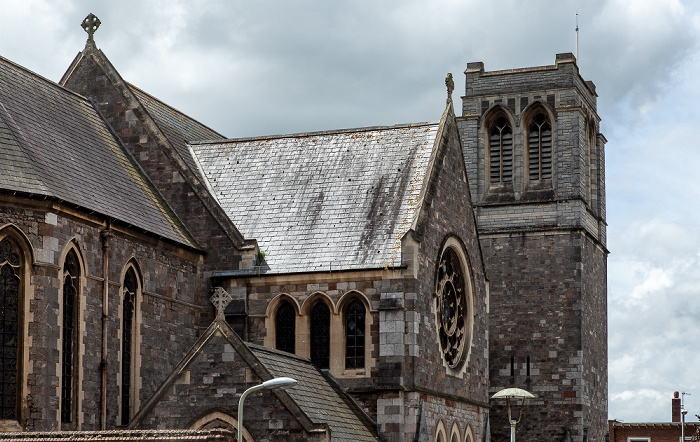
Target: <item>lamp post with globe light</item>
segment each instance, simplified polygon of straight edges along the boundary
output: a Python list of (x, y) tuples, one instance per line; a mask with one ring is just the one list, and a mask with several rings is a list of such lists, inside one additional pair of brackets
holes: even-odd
[[(492, 396), (492, 399), (500, 399), (504, 398), (507, 400), (508, 410), (508, 418), (511, 429), (511, 442), (515, 442), (515, 427), (522, 417), (522, 413), (524, 401), (527, 398), (535, 398), (535, 396), (525, 390), (517, 388), (508, 388), (499, 391)], [(518, 419), (516, 420), (512, 419), (511, 408), (511, 398), (521, 398), (521, 407)]]
[(261, 384), (253, 386), (244, 391), (239, 400), (238, 409), (238, 431), (237, 438), (238, 442), (243, 442), (243, 403), (248, 394), (260, 389), (274, 389), (291, 387), (297, 384), (297, 380), (287, 377), (279, 377), (264, 382)]

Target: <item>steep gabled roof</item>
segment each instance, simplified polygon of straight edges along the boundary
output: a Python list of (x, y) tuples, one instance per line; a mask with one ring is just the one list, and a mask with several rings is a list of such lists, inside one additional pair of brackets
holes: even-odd
[(211, 140), (222, 139), (225, 137), (181, 112), (175, 109), (149, 94), (129, 83), (129, 87), (160, 128), (166, 135), (174, 147), (182, 157), (186, 163), (194, 173), (199, 174), (198, 168), (187, 143), (191, 141)]
[[(61, 86), (69, 84), (74, 77), (80, 78), (82, 66), (91, 59), (102, 73), (121, 96), (127, 108), (137, 114), (146, 131), (174, 168), (190, 187), (209, 213), (222, 229), (237, 249), (252, 249), (255, 245), (255, 240), (246, 240), (227, 216), (203, 183), (204, 179), (186, 143), (192, 137), (221, 138), (219, 134), (146, 93), (125, 81), (111, 63), (104, 53), (95, 46), (94, 42), (89, 39), (83, 51), (79, 52), (60, 81)], [(190, 218), (184, 221), (191, 222)]]
[(18, 192), (57, 199), (103, 215), (191, 247), (199, 247), (136, 163), (115, 137), (90, 101), (65, 89), (54, 83), (0, 57), (0, 166), (4, 172), (0, 176), (0, 188), (5, 191)]
[(326, 422), (331, 430), (331, 441), (379, 441), (374, 425), (369, 419), (358, 407), (346, 392), (341, 389), (328, 374), (323, 373), (308, 360), (283, 352), (249, 344), (252, 351), (274, 377), (292, 376), (299, 382), (298, 386), (287, 390), (289, 394), (315, 423)]
[[(377, 441), (381, 440), (374, 425), (346, 393), (307, 359), (294, 355), (245, 343), (230, 327), (226, 322), (223, 314), (219, 314), (203, 334), (183, 357), (163, 383), (146, 402), (137, 413), (129, 424), (128, 429), (136, 428), (166, 395), (197, 358), (214, 339), (221, 337), (226, 340), (256, 376), (264, 381), (277, 377), (292, 376), (299, 382), (295, 387), (285, 390), (272, 391), (307, 432), (321, 432), (330, 427), (331, 441), (346, 442)], [(223, 376), (227, 376), (225, 365), (220, 368)]]
[(373, 268), (401, 265), (401, 239), (411, 227), (431, 155), (435, 147), (439, 123), (379, 127), (197, 143), (191, 144), (201, 168), (220, 204), (245, 237), (256, 238), (271, 273), (278, 273)]

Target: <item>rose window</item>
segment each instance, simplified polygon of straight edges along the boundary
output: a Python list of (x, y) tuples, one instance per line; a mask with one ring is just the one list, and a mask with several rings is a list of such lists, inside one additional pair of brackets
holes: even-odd
[(444, 251), (439, 263), (437, 283), (438, 335), (444, 359), (451, 368), (455, 367), (462, 361), (465, 345), (467, 330), (467, 324), (466, 319), (468, 311), (465, 290), (465, 283), (459, 259), (452, 249), (448, 248)]

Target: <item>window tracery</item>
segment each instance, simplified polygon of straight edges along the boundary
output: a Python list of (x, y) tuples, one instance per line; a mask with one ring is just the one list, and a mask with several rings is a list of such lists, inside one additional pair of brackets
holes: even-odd
[(532, 119), (528, 127), (528, 155), (529, 179), (533, 180), (552, 179), (552, 128), (548, 118), (544, 111), (538, 111)]
[(0, 395), (0, 419), (17, 419), (18, 384), (19, 314), (19, 307), (21, 276), (21, 260), (18, 247), (9, 239), (5, 239), (0, 244), (0, 359), (0, 366), (2, 371), (0, 375), (1, 390)]
[(355, 299), (348, 304), (345, 316), (345, 336), (346, 340), (345, 351), (345, 369), (360, 369), (365, 367), (365, 317), (366, 311), (364, 306), (359, 300)]
[(133, 268), (129, 268), (126, 273), (123, 284), (122, 317), (122, 344), (121, 377), (121, 425), (128, 425), (131, 415), (131, 401), (132, 353), (134, 349), (134, 320), (136, 297), (138, 286), (137, 276)]
[(61, 422), (70, 423), (73, 419), (73, 407), (74, 373), (75, 364), (74, 360), (76, 343), (77, 307), (80, 279), (80, 272), (77, 257), (74, 250), (71, 250), (66, 257), (64, 264), (63, 277), (62, 334), (62, 341), (61, 374), (62, 378), (61, 389)]
[(465, 283), (462, 269), (457, 255), (451, 248), (447, 248), (443, 253), (439, 263), (437, 282), (437, 307), (439, 314), (438, 331), (443, 357), (449, 367), (454, 368), (461, 362), (467, 334), (466, 325), (466, 318), (469, 313), (465, 291)]
[(509, 121), (505, 115), (498, 115), (489, 128), (489, 150), (490, 172), (490, 180), (491, 184), (500, 183), (512, 182), (513, 176), (513, 132)]

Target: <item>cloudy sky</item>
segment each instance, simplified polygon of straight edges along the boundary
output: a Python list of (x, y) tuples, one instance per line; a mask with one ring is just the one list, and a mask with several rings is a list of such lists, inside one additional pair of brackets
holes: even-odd
[(94, 39), (126, 79), (227, 136), (237, 137), (437, 120), (445, 104), (444, 74), (454, 73), (457, 93), (464, 93), (464, 70), (469, 61), (483, 61), (487, 70), (554, 64), (555, 53), (575, 51), (575, 23), (578, 10), (580, 31), (579, 68), (584, 78), (597, 84), (602, 131), (607, 138), (607, 186), (609, 269), (609, 417), (627, 421), (670, 421), (670, 399), (674, 390), (690, 392), (685, 401), (690, 417), (700, 413), (700, 216), (698, 172), (700, 151), (696, 113), (700, 106), (700, 6), (692, 0), (491, 0), (309, 1), (263, 0), (252, 2), (225, 0), (109, 1), (81, 0), (0, 0), (0, 55), (57, 82), (87, 38), (79, 23), (93, 11), (103, 22)]

